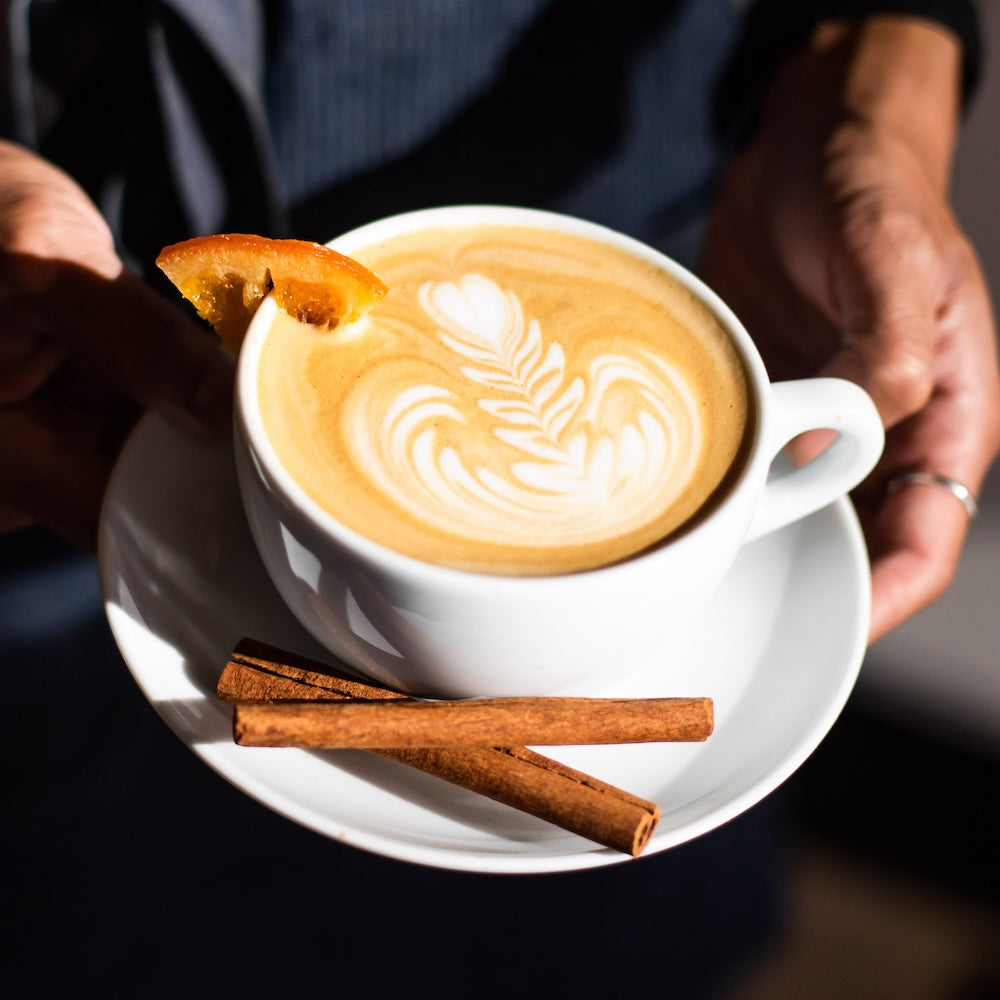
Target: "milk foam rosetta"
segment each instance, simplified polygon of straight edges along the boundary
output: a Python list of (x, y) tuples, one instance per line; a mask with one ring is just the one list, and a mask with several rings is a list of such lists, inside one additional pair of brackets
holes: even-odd
[(317, 502), (354, 530), (406, 554), (435, 563), (488, 572), (534, 575), (578, 570), (622, 559), (671, 533), (697, 512), (723, 479), (741, 448), (747, 411), (745, 377), (728, 337), (708, 311), (672, 278), (622, 251), (578, 237), (521, 227), (493, 226), (424, 231), (351, 253), (389, 284), (387, 298), (363, 320), (339, 331), (318, 331), (280, 315), (268, 335), (259, 375), (260, 406), (269, 437), (290, 473)]

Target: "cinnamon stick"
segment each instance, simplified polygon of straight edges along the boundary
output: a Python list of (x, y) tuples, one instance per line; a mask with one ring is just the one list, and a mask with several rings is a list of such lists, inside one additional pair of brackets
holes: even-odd
[[(658, 805), (519, 745), (512, 747), (372, 748), (371, 753), (409, 766), (528, 813), (599, 844), (638, 857), (647, 846), (661, 814)], [(237, 644), (218, 682), (217, 693), (221, 699), (239, 706), (254, 702), (270, 703), (290, 699), (299, 701), (374, 700), (406, 699), (404, 694), (353, 678), (330, 667), (245, 637)]]
[(489, 746), (531, 743), (535, 745), (613, 744), (652, 742), (705, 741), (713, 729), (713, 702), (707, 698), (635, 698), (512, 697), (453, 701), (423, 701), (405, 698), (370, 701), (313, 702), (307, 701), (236, 705), (234, 719), (235, 742), (248, 746), (286, 746), (335, 749), (341, 748)]

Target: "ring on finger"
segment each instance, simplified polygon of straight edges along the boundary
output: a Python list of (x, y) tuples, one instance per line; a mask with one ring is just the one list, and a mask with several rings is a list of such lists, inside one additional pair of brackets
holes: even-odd
[(922, 471), (909, 471), (897, 475), (891, 478), (887, 485), (887, 492), (892, 493), (902, 488), (912, 486), (935, 486), (945, 488), (961, 502), (970, 520), (976, 517), (978, 513), (978, 504), (970, 489), (962, 483), (950, 477), (937, 473)]

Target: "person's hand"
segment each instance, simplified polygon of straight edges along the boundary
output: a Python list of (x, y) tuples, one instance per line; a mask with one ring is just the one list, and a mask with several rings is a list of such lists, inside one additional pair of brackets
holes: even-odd
[(117, 451), (142, 408), (150, 405), (195, 427), (225, 433), (230, 425), (233, 361), (217, 341), (122, 266), (106, 223), (82, 190), (59, 169), (20, 147), (0, 140), (0, 469), (0, 532), (38, 524), (45, 525), (84, 547), (94, 547), (99, 509)]
[[(888, 431), (882, 462), (855, 495), (872, 559), (873, 598), (871, 639), (878, 638), (941, 594), (953, 578), (970, 516), (945, 488), (913, 485), (893, 489), (895, 477), (912, 470), (935, 473), (963, 483), (976, 495), (1000, 445), (1000, 385), (995, 328), (985, 283), (973, 251), (958, 227), (945, 199), (958, 105), (959, 46), (948, 34), (925, 23), (878, 17), (857, 26), (828, 25), (778, 74), (755, 134), (727, 170), (707, 235), (702, 274), (748, 326), (775, 380), (822, 374), (852, 378), (872, 395)], [(816, 439), (798, 443), (803, 458), (817, 446)]]

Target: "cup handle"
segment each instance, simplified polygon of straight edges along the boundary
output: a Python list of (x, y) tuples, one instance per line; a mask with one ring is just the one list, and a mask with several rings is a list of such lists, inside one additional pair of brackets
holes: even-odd
[[(765, 449), (769, 449), (772, 460), (770, 472), (746, 537), (750, 541), (821, 509), (859, 484), (876, 465), (884, 445), (884, 430), (877, 410), (869, 395), (853, 382), (837, 378), (815, 378), (774, 383), (771, 387), (774, 419)], [(797, 468), (777, 457), (786, 444), (804, 431), (827, 428), (838, 432), (838, 437), (828, 449), (811, 461)]]

